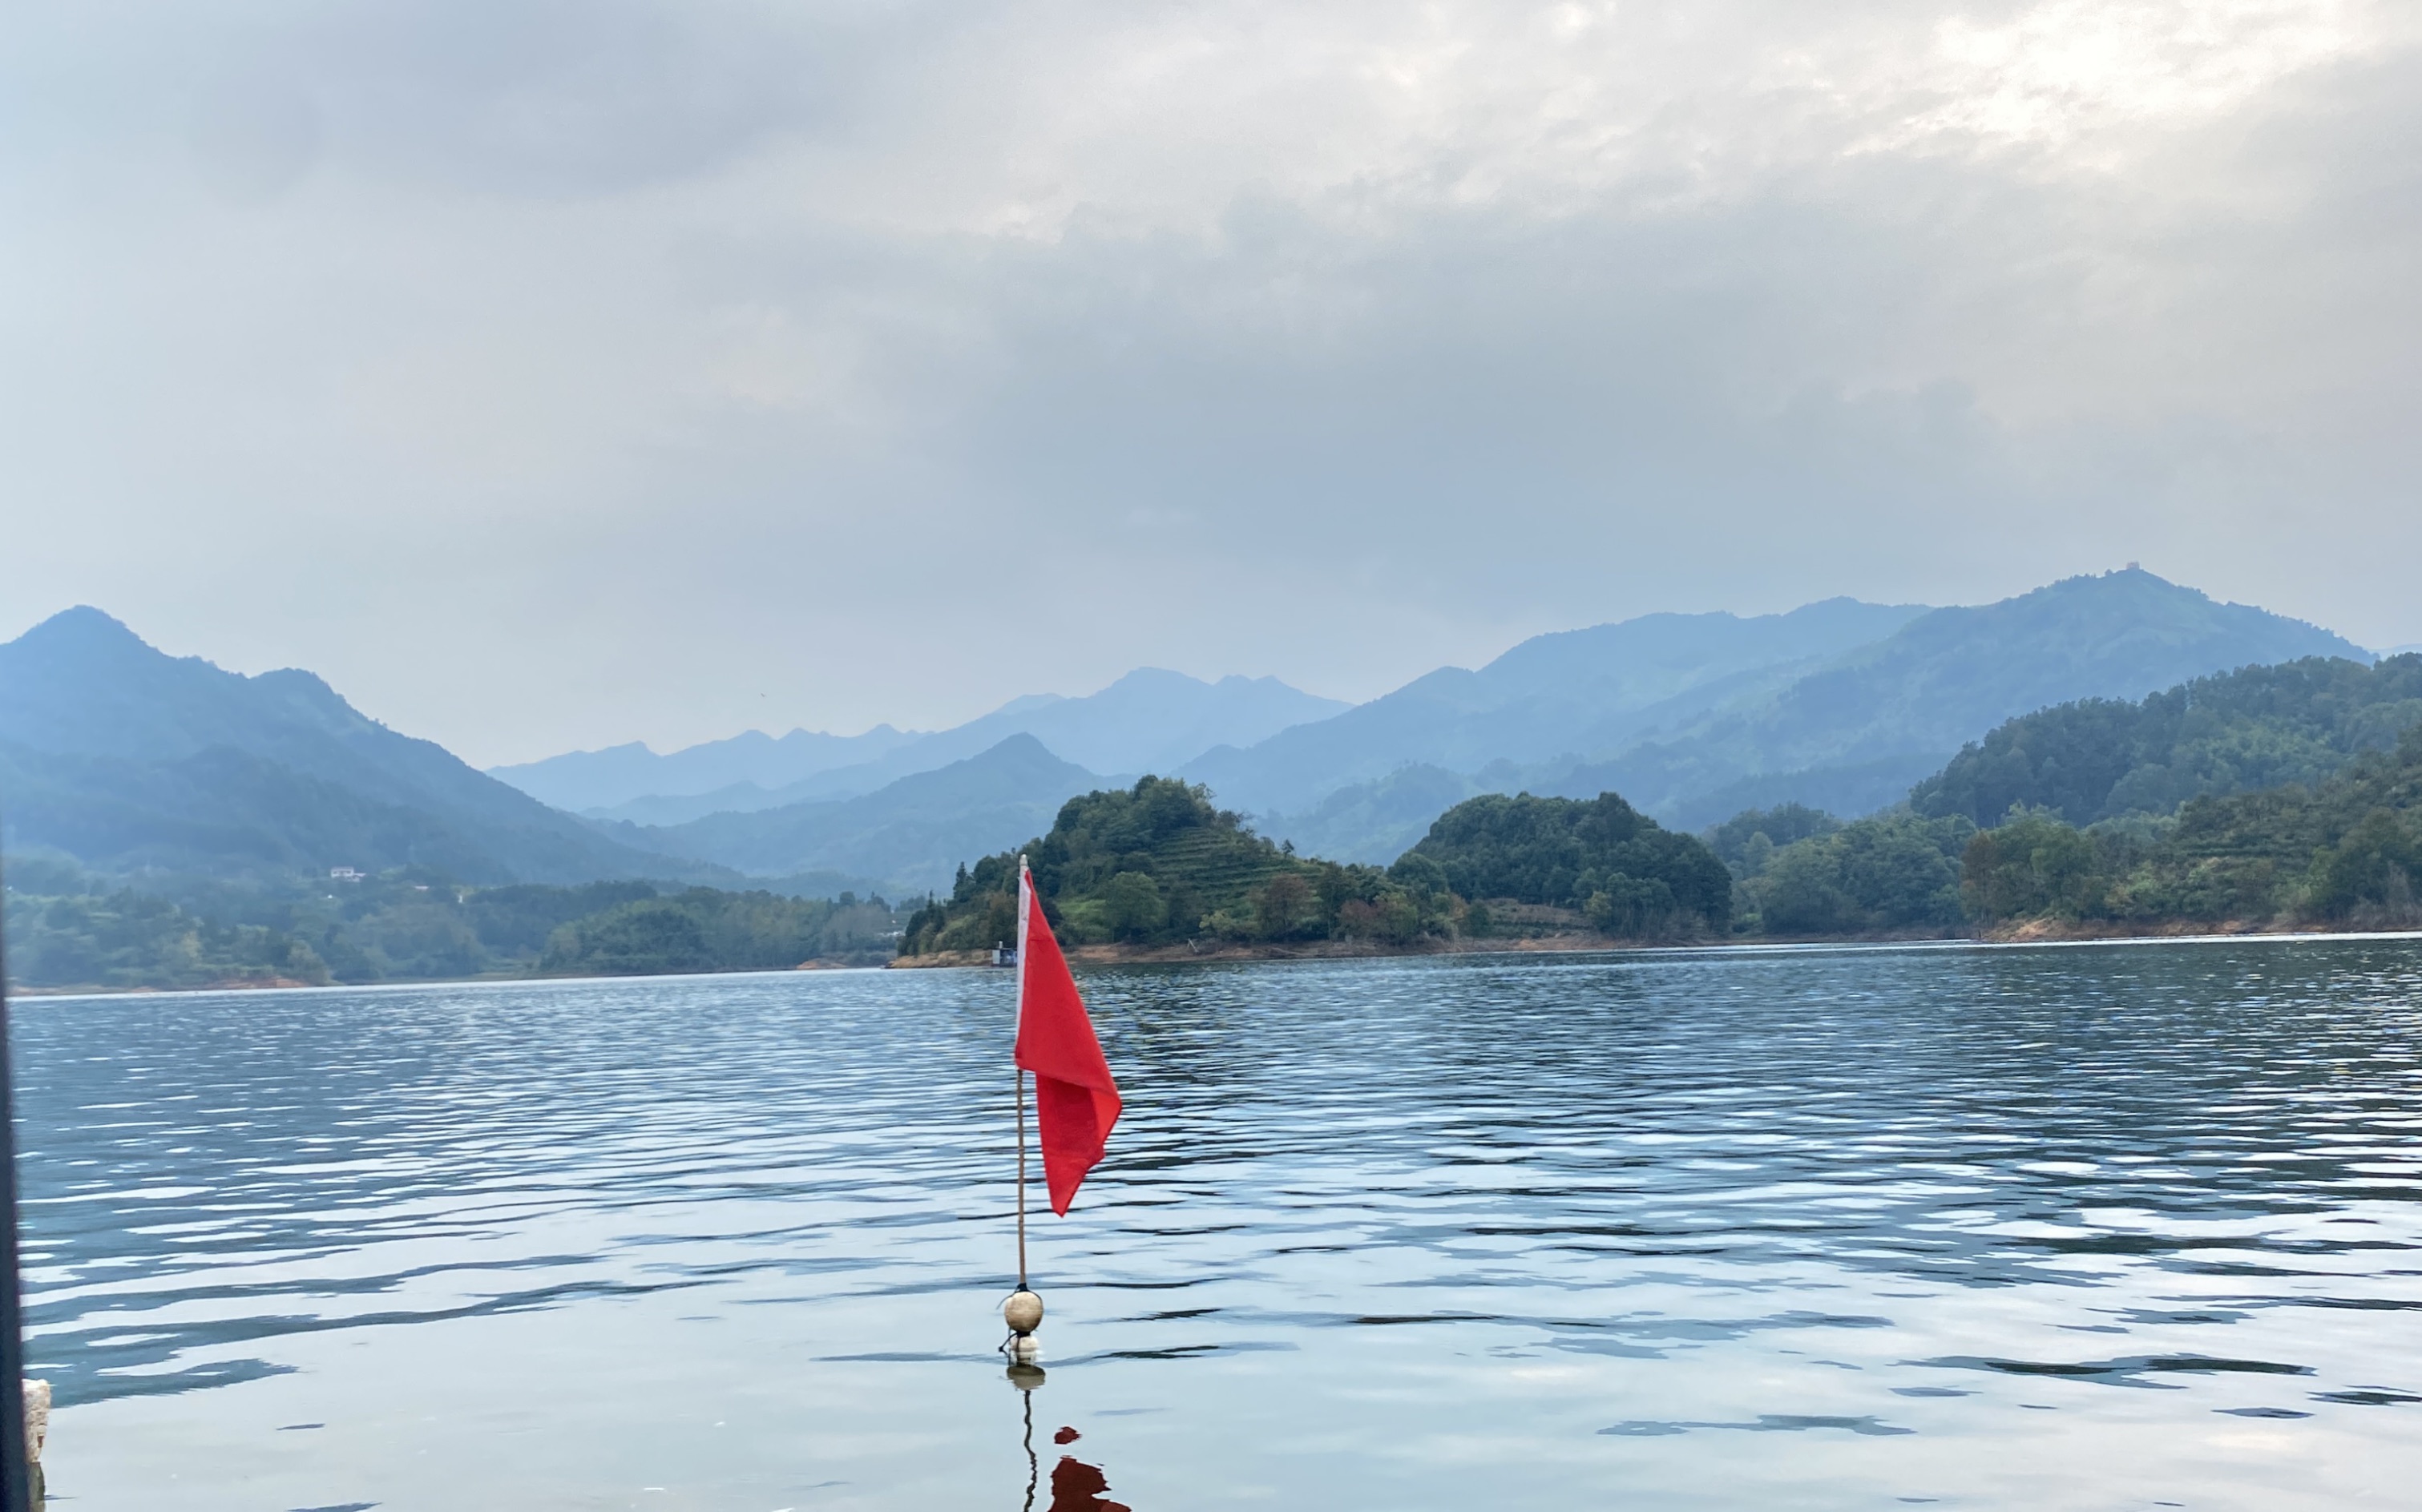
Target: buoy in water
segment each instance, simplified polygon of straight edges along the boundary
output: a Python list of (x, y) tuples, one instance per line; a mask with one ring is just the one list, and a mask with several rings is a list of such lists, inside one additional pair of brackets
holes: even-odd
[(1044, 1317), (1044, 1305), (1039, 1296), (1030, 1290), (1020, 1289), (1010, 1296), (1003, 1304), (1003, 1317), (1011, 1332), (1022, 1340), (1033, 1333)]

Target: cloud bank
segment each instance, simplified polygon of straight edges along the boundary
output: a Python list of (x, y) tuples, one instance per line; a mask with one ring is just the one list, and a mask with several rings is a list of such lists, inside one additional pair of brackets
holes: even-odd
[(378, 715), (492, 761), (637, 737), (673, 744), (742, 727), (953, 722), (1018, 691), (1085, 691), (1139, 663), (1265, 674), (1351, 697), (1549, 629), (1665, 608), (1769, 610), (1835, 593), (1932, 601), (1985, 599), (2127, 560), (2383, 645), (2422, 638), (2407, 564), (2422, 555), (2414, 432), (2422, 17), (2390, 4), (1578, 5), (365, 3), (34, 7), (0, 76), (0, 178), (18, 210), (0, 226), (0, 440), (9, 454), (0, 631), (90, 599), (174, 650), (320, 668)]

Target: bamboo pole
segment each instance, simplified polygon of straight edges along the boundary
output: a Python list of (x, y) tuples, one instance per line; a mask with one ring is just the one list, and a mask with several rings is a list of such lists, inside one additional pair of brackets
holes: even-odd
[[(1029, 1290), (1026, 1239), (1027, 1148), (1026, 1129), (1026, 1073), (1022, 1067), (1015, 1068), (1017, 1090), (1018, 1181), (1017, 1205), (1018, 1291)], [(1032, 884), (1026, 854), (1018, 856), (1016, 994), (1017, 1028), (1021, 1033), (1028, 964), (1029, 927)]]
[(1026, 1113), (1026, 1074), (1022, 1068), (1014, 1072), (1016, 1081), (1017, 1167), (1016, 1225), (1017, 1239), (1017, 1289), (1022, 1292), (1029, 1289), (1026, 1233), (1027, 1162)]
[[(1013, 1336), (1008, 1348), (1014, 1365), (1031, 1366), (1036, 1352), (1032, 1333), (1042, 1320), (1044, 1309), (1040, 1299), (1030, 1290), (1027, 1246), (1027, 1187), (1028, 1179), (1027, 1096), (1028, 1077), (1024, 1067), (1015, 1067), (1017, 1160), (1016, 1226), (1018, 1283), (1016, 1291), (1003, 1303), (1003, 1314)], [(1023, 1018), (1031, 882), (1024, 855), (1020, 855), (1018, 875), (1017, 983), (1017, 1014), (1021, 1026)]]

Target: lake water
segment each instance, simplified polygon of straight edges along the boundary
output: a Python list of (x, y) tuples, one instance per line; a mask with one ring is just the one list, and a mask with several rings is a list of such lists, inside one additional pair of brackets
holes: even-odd
[(2422, 942), (2377, 940), (2004, 949), (1936, 948), (1471, 958), (1099, 972), (1083, 977), (1129, 1110), (1073, 1216), (1034, 1225), (1046, 1377), (1029, 1395), (995, 1353), (1014, 1265), (1008, 974), (900, 972), (21, 1002), (17, 1006), (34, 1359), (59, 1389), (50, 1482), (77, 1509), (1101, 1508), (2331, 1507), (2414, 1505), (2422, 1478)]

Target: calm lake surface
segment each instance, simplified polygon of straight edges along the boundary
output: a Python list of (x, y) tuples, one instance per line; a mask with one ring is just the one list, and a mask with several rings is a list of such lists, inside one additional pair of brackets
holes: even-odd
[(1046, 1380), (1029, 1395), (1006, 1378), (997, 1307), (1013, 1275), (1009, 974), (901, 972), (21, 1002), (17, 1006), (34, 1357), (61, 1396), (47, 1458), (53, 1490), (79, 1509), (1050, 1508), (1100, 1507), (2319, 1507), (2414, 1506), (2422, 1457), (2422, 942), (2369, 941), (1456, 959), (1098, 972), (1083, 976), (1128, 1113), (1073, 1217), (1034, 1225)]

